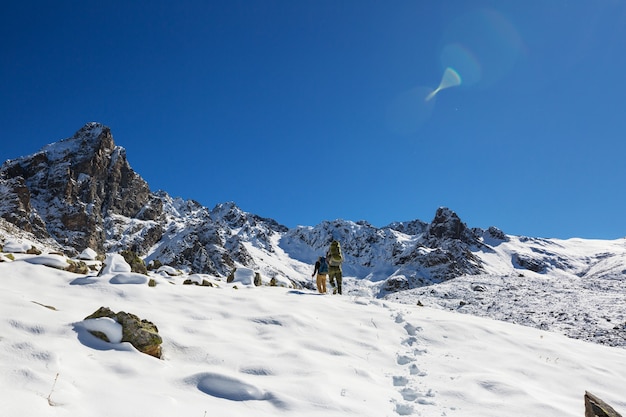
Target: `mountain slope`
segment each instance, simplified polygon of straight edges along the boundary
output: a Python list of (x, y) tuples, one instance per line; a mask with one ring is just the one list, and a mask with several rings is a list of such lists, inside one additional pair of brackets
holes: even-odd
[(522, 270), (544, 275), (572, 277), (605, 276), (621, 280), (626, 269), (623, 246), (607, 244), (607, 248), (581, 240), (578, 245), (589, 249), (571, 251), (558, 240), (511, 237), (494, 227), (487, 230), (469, 227), (449, 208), (439, 208), (429, 223), (418, 220), (394, 223), (379, 229), (363, 221), (336, 220), (289, 229), (273, 220), (245, 212), (233, 203), (223, 203), (210, 210), (194, 201), (170, 197), (165, 191), (152, 192), (145, 181), (129, 166), (124, 148), (115, 145), (110, 129), (98, 123), (88, 123), (70, 138), (46, 146), (33, 155), (7, 161), (0, 168), (0, 216), (39, 239), (52, 239), (70, 253), (79, 253), (88, 246), (100, 253), (130, 249), (149, 262), (156, 261), (190, 272), (227, 276), (236, 267), (249, 267), (261, 273), (266, 281), (274, 278), (311, 288), (310, 272), (317, 256), (324, 254), (333, 238), (340, 241), (345, 255), (344, 275), (368, 281), (373, 295), (379, 296), (446, 281), (457, 277), (491, 274), (504, 277)]

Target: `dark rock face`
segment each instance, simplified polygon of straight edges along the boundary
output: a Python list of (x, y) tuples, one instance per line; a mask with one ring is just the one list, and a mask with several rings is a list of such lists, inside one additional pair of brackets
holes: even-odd
[(426, 230), (426, 238), (436, 243), (442, 240), (458, 240), (468, 245), (476, 244), (476, 238), (469, 228), (461, 220), (455, 212), (447, 208), (441, 207), (437, 211), (433, 220)]
[(539, 259), (519, 254), (515, 254), (513, 257), (513, 263), (521, 268), (529, 270), (534, 272), (541, 273), (546, 270), (546, 265)]
[(151, 194), (147, 183), (129, 167), (124, 148), (115, 146), (109, 128), (96, 123), (88, 123), (72, 137), (45, 147), (35, 155), (6, 162), (0, 170), (0, 180), (8, 189), (8, 197), (12, 202), (11, 207), (3, 206), (1, 216), (38, 237), (51, 237), (69, 247), (79, 250), (90, 247), (100, 252), (104, 250), (105, 232), (102, 226), (104, 219), (116, 215), (134, 218), (140, 213), (155, 218), (160, 215), (158, 204), (152, 204)]
[(489, 227), (486, 233), (487, 236), (493, 239), (501, 241), (507, 241), (509, 240), (505, 233), (496, 227), (492, 226), (490, 227)]
[(419, 235), (425, 232), (429, 224), (419, 220), (415, 220), (408, 222), (396, 222), (389, 225), (386, 227), (395, 230), (408, 235)]
[(384, 285), (383, 290), (389, 292), (396, 292), (410, 289), (410, 285), (409, 281), (406, 277), (402, 276), (394, 276), (386, 280)]

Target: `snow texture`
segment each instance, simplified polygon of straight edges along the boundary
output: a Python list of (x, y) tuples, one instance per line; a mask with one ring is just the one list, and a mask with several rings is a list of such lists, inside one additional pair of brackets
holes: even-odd
[(88, 319), (82, 321), (81, 323), (84, 328), (89, 331), (98, 332), (105, 334), (108, 339), (110, 343), (115, 343), (113, 344), (121, 343), (122, 337), (122, 326), (118, 322), (111, 318), (105, 317), (100, 318)]
[[(3, 393), (0, 415), (77, 416), (93, 417), (150, 415), (168, 417), (175, 415), (282, 416), (444, 416), (521, 417), (545, 415), (580, 417), (584, 414), (583, 397), (585, 390), (595, 393), (623, 414), (626, 409), (623, 388), (626, 381), (626, 349), (572, 339), (557, 333), (451, 311), (442, 306), (420, 307), (415, 304), (424, 294), (405, 293), (405, 304), (366, 296), (375, 282), (347, 278), (343, 296), (321, 295), (309, 290), (243, 285), (244, 279), (229, 284), (219, 277), (196, 275), (193, 280), (208, 279), (214, 287), (181, 285), (189, 276), (164, 277), (154, 273), (157, 286), (113, 284), (108, 276), (127, 276), (117, 259), (108, 268), (111, 275), (83, 276), (24, 261), (33, 255), (15, 254), (16, 262), (0, 262), (0, 389)], [(163, 360), (142, 354), (126, 343), (119, 343), (119, 325), (113, 320), (82, 320), (102, 306), (135, 314), (156, 324), (163, 339)], [(603, 295), (607, 302), (618, 300), (610, 287), (594, 286), (598, 299), (574, 298), (573, 291), (561, 291), (568, 282), (544, 277), (542, 292), (564, 300), (558, 308), (591, 309)], [(486, 276), (472, 282), (477, 289), (468, 288), (471, 276), (459, 282), (466, 292), (452, 292), (451, 287), (431, 287), (437, 291), (449, 291), (449, 301), (460, 294), (486, 297), (498, 291)], [(88, 329), (106, 333), (113, 343), (107, 343), (88, 333)], [(509, 308), (525, 315), (527, 307), (512, 302)], [(527, 285), (534, 286), (542, 277), (539, 273)], [(591, 324), (578, 322), (579, 329)]]

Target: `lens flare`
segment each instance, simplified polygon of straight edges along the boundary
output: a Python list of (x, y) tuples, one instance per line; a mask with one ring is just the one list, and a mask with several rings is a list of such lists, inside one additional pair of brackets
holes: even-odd
[(453, 68), (447, 67), (445, 70), (440, 83), (436, 89), (426, 96), (425, 101), (428, 101), (435, 97), (438, 92), (444, 89), (461, 85), (462, 80), (460, 76)]

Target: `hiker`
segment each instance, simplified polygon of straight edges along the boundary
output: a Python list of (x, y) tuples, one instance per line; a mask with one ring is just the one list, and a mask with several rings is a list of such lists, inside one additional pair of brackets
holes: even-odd
[(333, 288), (333, 294), (342, 294), (342, 272), (341, 265), (343, 261), (340, 244), (337, 240), (333, 240), (331, 244), (326, 257), (329, 268), (329, 274), (330, 284)]
[(316, 282), (318, 293), (325, 294), (327, 290), (326, 287), (326, 281), (327, 275), (329, 270), (327, 261), (325, 256), (320, 256), (316, 262), (314, 272), (312, 275), (313, 277), (317, 274), (317, 278)]

